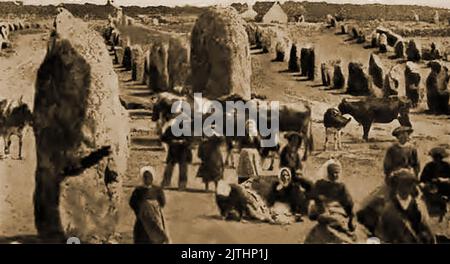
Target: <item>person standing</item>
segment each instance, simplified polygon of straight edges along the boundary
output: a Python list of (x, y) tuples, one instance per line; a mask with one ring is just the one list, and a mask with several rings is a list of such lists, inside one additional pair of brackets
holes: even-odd
[(199, 147), (198, 152), (198, 156), (201, 160), (201, 164), (199, 168), (196, 176), (202, 178), (203, 182), (205, 185), (205, 190), (208, 191), (210, 182), (214, 182), (216, 190), (219, 179), (220, 180), (223, 179), (224, 169), (224, 164), (222, 154), (220, 148), (223, 142), (223, 138), (214, 131), (212, 136), (205, 139), (203, 141)]
[(388, 148), (385, 156), (383, 165), (384, 169), (385, 179), (386, 182), (389, 186), (389, 180), (392, 173), (400, 169), (409, 169), (418, 177), (420, 170), (420, 163), (419, 161), (416, 147), (409, 142), (410, 136), (413, 132), (413, 128), (409, 127), (402, 126), (395, 129), (391, 134), (399, 140)]
[(160, 140), (168, 144), (168, 151), (166, 159), (166, 165), (164, 173), (164, 177), (160, 187), (166, 188), (164, 187), (170, 186), (174, 168), (176, 164), (179, 164), (179, 179), (178, 190), (185, 190), (187, 186), (188, 176), (188, 164), (192, 162), (192, 158), (191, 143), (188, 138), (174, 136), (171, 129), (172, 120), (166, 123)]
[(133, 231), (134, 244), (156, 244), (169, 243), (170, 240), (168, 235), (163, 213), (161, 208), (164, 207), (166, 202), (164, 193), (162, 189), (153, 185), (153, 178), (155, 174), (153, 167), (148, 166), (141, 168), (140, 175), (143, 180), (143, 185), (135, 188), (130, 198), (129, 205), (136, 215), (136, 219)]
[(258, 177), (262, 174), (261, 162), (261, 158), (258, 149), (260, 145), (260, 141), (258, 136), (258, 132), (256, 126), (256, 122), (253, 120), (247, 120), (245, 127), (246, 133), (244, 138), (239, 142), (241, 151), (240, 152), (239, 160), (237, 169), (238, 183), (240, 184), (251, 178)]

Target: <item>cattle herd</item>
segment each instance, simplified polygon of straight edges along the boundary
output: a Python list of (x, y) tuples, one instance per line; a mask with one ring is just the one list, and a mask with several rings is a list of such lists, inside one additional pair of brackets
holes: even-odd
[[(123, 24), (119, 18), (111, 15), (99, 34), (63, 8), (59, 7), (45, 57), (37, 72), (33, 110), (21, 100), (0, 100), (0, 135), (4, 140), (4, 157), (9, 157), (12, 135), (19, 138), (18, 159), (22, 159), (24, 128), (31, 125), (36, 139), (36, 188), (33, 198), (36, 231), (42, 239), (59, 239), (69, 232), (87, 239), (96, 233), (96, 242), (109, 242), (120, 225), (120, 200), (127, 195), (123, 183), (128, 169), (132, 129), (128, 111), (139, 110), (151, 112), (151, 123), (156, 125), (156, 137), (166, 148), (167, 154), (162, 185), (169, 185), (174, 164), (179, 164), (179, 191), (187, 190), (187, 164), (192, 163), (192, 149), (205, 147), (210, 155), (198, 154), (209, 174), (222, 174), (209, 180), (215, 183), (215, 201), (224, 220), (250, 220), (282, 224), (300, 222), (306, 216), (333, 231), (313, 242), (356, 242), (352, 200), (345, 185), (334, 180), (314, 183), (304, 177), (303, 164), (309, 157), (327, 152), (330, 139), (334, 142), (333, 154), (348, 150), (342, 143), (345, 129), (354, 119), (361, 126), (364, 145), (369, 139), (369, 133), (374, 124), (388, 124), (397, 120), (402, 129), (415, 129), (410, 114), (426, 104), (425, 114), (449, 116), (449, 101), (447, 55), (435, 42), (425, 49), (414, 39), (407, 40), (390, 29), (380, 26), (369, 32), (338, 17), (327, 15), (323, 32), (345, 37), (344, 42), (351, 42), (358, 47), (371, 50), (367, 65), (355, 60), (343, 65), (347, 58), (323, 60), (316, 46), (299, 41), (281, 25), (266, 25), (244, 21), (232, 7), (215, 7), (207, 10), (197, 18), (190, 34), (162, 32), (166, 37), (141, 44), (126, 32), (126, 26), (145, 27), (134, 21)], [(320, 81), (322, 87), (345, 96), (338, 104), (320, 111), (321, 121), (313, 120), (317, 110), (308, 100), (308, 95), (302, 95), (304, 100), (293, 103), (279, 102), (277, 109), (279, 116), (261, 116), (262, 111), (269, 113), (275, 110), (268, 99), (252, 87), (252, 57), (256, 50), (270, 57), (273, 63), (286, 64), (286, 72), (296, 75), (306, 82)], [(202, 123), (216, 114), (219, 106), (226, 110), (220, 113), (224, 120), (234, 120), (223, 125), (235, 132), (241, 120), (249, 134), (253, 121), (258, 131), (277, 122), (276, 143), (268, 146), (255, 145), (272, 135), (242, 136), (228, 135), (222, 139), (226, 149), (226, 158), (219, 152), (220, 161), (214, 161), (215, 150), (204, 135), (169, 135), (168, 128), (185, 112), (173, 106), (180, 102), (193, 111), (190, 116), (183, 116), (191, 128), (197, 129), (194, 116), (200, 114)], [(15, 43), (9, 39), (10, 32), (45, 27), (38, 23), (0, 22), (0, 50), (13, 48)], [(144, 87), (151, 95), (145, 98), (145, 104), (130, 103), (122, 96), (125, 84), (117, 75), (130, 77), (130, 83)], [(323, 124), (325, 135), (322, 149), (315, 148), (313, 128), (316, 123)], [(240, 153), (238, 167), (232, 169), (233, 182), (225, 183), (224, 170), (226, 164), (234, 167), (234, 148)], [(339, 175), (341, 165), (332, 158), (334, 163), (325, 163), (322, 168), (330, 178)], [(229, 102), (246, 105), (248, 111), (258, 113), (258, 119), (252, 120), (247, 113), (225, 108)], [(337, 201), (343, 208), (336, 219), (324, 199)], [(388, 58), (395, 64), (388, 69), (382, 60), (388, 52), (394, 54)], [(137, 210), (134, 238), (136, 243), (136, 225), (146, 220)], [(141, 172), (145, 185), (149, 174), (156, 174), (152, 168)], [(277, 158), (282, 165), (279, 172), (273, 169)], [(264, 160), (270, 157), (270, 166), (263, 168)], [(165, 201), (158, 196), (158, 206), (164, 207)], [(284, 146), (279, 134), (283, 134), (288, 143)], [(201, 175), (208, 191), (208, 177)], [(423, 75), (424, 67), (431, 70), (427, 77)], [(204, 97), (200, 101), (196, 97), (199, 93)], [(148, 199), (156, 199), (151, 192)], [(419, 237), (413, 242), (424, 242)], [(307, 239), (314, 239), (314, 232)], [(246, 181), (234, 183), (246, 177)], [(152, 211), (164, 220), (164, 216)], [(302, 159), (299, 154), (303, 146)]]

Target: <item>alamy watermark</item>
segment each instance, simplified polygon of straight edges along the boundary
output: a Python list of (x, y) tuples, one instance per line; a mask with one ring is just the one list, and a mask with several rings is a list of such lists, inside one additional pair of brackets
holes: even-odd
[[(194, 102), (193, 106), (186, 101), (180, 100), (173, 103), (171, 109), (171, 114), (178, 114), (173, 120), (171, 124), (171, 130), (174, 136), (211, 136), (215, 134), (228, 137), (239, 136), (247, 136), (246, 133), (252, 136), (261, 135), (261, 145), (265, 147), (273, 147), (277, 145), (277, 135), (279, 132), (279, 107), (280, 105), (278, 101), (259, 101), (251, 100), (246, 102), (242, 101), (231, 101), (221, 102), (214, 100), (204, 99), (201, 93), (194, 93)], [(249, 123), (251, 123), (255, 127), (249, 128)], [(248, 122), (248, 120), (253, 120), (253, 122)]]

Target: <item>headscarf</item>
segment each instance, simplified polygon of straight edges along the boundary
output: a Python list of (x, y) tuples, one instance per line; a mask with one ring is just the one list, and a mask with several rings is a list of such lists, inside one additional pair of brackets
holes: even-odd
[(333, 158), (331, 158), (321, 165), (321, 166), (318, 171), (317, 176), (316, 174), (317, 179), (324, 179), (328, 180), (329, 170), (328, 171), (329, 166), (334, 164), (334, 166), (342, 168), (342, 167), (341, 163), (337, 160)]
[[(292, 179), (292, 177), (290, 169), (286, 167), (282, 167), (284, 168), (280, 168), (279, 172), (277, 176), (278, 176), (279, 183), (277, 187), (277, 190), (281, 190), (283, 188), (288, 186)], [(289, 181), (286, 183), (282, 177), (282, 175), (285, 170), (288, 174), (289, 176)]]
[[(255, 120), (251, 119), (250, 119), (246, 121), (245, 126), (246, 131), (250, 132), (248, 133), (250, 134), (246, 136), (257, 136), (258, 134), (257, 128), (257, 124)], [(248, 130), (250, 129), (250, 124), (254, 125), (253, 126), (253, 131)]]

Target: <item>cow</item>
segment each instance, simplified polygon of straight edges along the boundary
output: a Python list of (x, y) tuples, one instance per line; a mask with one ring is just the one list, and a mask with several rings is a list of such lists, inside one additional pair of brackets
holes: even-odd
[(367, 141), (369, 140), (369, 132), (373, 123), (389, 123), (397, 119), (402, 126), (412, 127), (409, 117), (409, 110), (411, 107), (411, 100), (395, 96), (393, 96), (386, 98), (375, 98), (371, 97), (353, 102), (349, 102), (344, 98), (338, 106), (339, 111), (343, 114), (350, 114), (357, 122), (363, 126), (363, 139)]
[(324, 114), (323, 120), (325, 129), (325, 136), (324, 151), (328, 150), (327, 149), (328, 138), (331, 133), (334, 137), (334, 149), (337, 150), (342, 148), (341, 141), (341, 136), (342, 130), (351, 120), (351, 118), (345, 118), (342, 114), (338, 109), (334, 108), (329, 108)]
[(14, 135), (18, 137), (19, 141), (19, 151), (18, 158), (22, 159), (23, 132), (23, 129), (28, 125), (32, 125), (33, 117), (28, 105), (22, 102), (22, 96), (20, 99), (14, 102), (9, 102), (6, 100), (0, 100), (0, 135), (4, 141), (4, 154), (8, 156), (10, 152), (11, 138)]
[[(305, 148), (303, 159), (306, 160), (309, 152), (313, 150), (313, 146), (311, 109), (308, 104), (297, 103), (295, 104), (281, 104), (279, 110), (279, 132), (295, 131), (300, 133), (304, 136)], [(190, 96), (180, 96), (169, 93), (160, 93), (159, 97), (153, 107), (152, 121), (157, 121), (163, 123), (178, 115), (177, 113), (171, 113), (172, 104), (178, 100), (184, 101), (191, 105), (191, 109), (197, 109), (193, 106), (198, 103)], [(242, 138), (237, 135), (236, 131), (238, 122), (244, 123), (248, 120), (249, 116), (234, 110), (231, 112), (224, 111), (224, 120), (232, 119), (234, 123), (235, 135), (226, 137), (227, 153), (226, 161), (230, 160), (233, 148)], [(217, 99), (225, 109), (225, 103), (231, 101), (241, 101), (250, 107), (249, 111), (257, 113), (259, 110), (263, 110), (261, 102), (264, 102), (265, 97), (254, 96), (250, 101), (244, 100), (239, 96), (235, 95), (227, 95)], [(274, 152), (278, 152), (280, 147), (276, 136), (275, 141), (273, 146), (262, 146), (259, 151), (263, 158), (271, 156), (271, 166), (275, 157), (270, 155)], [(203, 98), (201, 111), (204, 117), (210, 114), (207, 105), (210, 105), (210, 100)], [(271, 116), (269, 113), (266, 120), (267, 128), (271, 128)], [(272, 110), (266, 108), (265, 111)], [(260, 123), (256, 125), (260, 128)], [(226, 126), (223, 130), (226, 131)]]

